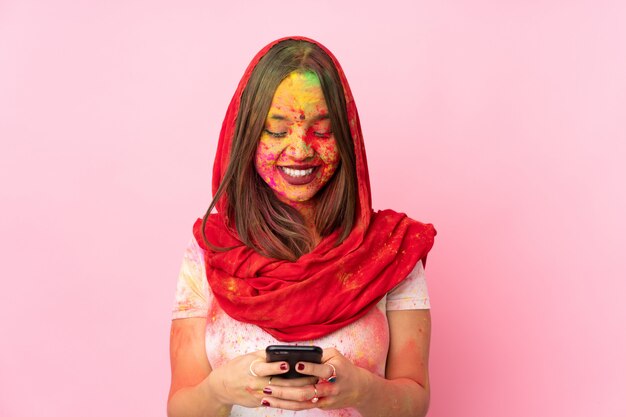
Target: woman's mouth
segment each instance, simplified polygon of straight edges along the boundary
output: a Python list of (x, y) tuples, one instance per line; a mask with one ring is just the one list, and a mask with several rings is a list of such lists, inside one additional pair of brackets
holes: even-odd
[(296, 185), (302, 185), (307, 184), (312, 181), (315, 177), (319, 166), (300, 167), (296, 167), (278, 166), (278, 170), (282, 176), (289, 184)]

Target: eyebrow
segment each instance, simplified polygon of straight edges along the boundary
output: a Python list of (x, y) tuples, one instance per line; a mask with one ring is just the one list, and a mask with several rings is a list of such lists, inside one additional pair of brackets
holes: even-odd
[[(330, 117), (328, 113), (324, 113), (326, 114), (320, 114), (310, 119), (311, 122), (315, 122), (317, 121), (329, 119)], [(285, 116), (280, 114), (271, 114), (268, 119), (281, 121), (283, 120), (287, 120), (289, 119)]]

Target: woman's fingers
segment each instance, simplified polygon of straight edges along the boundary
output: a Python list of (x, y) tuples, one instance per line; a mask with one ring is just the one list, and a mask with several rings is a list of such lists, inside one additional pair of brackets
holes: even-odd
[(316, 396), (316, 389), (313, 385), (309, 385), (304, 387), (290, 387), (272, 386), (268, 386), (263, 389), (263, 393), (267, 396), (274, 398), (293, 401), (304, 402), (309, 401)]
[(276, 398), (294, 401), (310, 401), (316, 397), (320, 398), (338, 395), (338, 387), (333, 384), (322, 383), (320, 384), (314, 384), (300, 387), (278, 386), (273, 384), (267, 386), (263, 389), (263, 393), (269, 396)]
[(283, 409), (289, 410), (293, 410), (297, 411), (302, 410), (316, 408), (317, 404), (310, 401), (295, 401), (285, 400), (277, 398), (266, 396), (262, 398), (261, 403), (264, 406)]
[[(311, 376), (294, 379), (281, 378), (279, 375), (288, 371), (289, 365), (285, 362), (267, 363), (263, 360), (256, 359), (250, 366), (256, 375), (268, 377), (267, 383), (261, 392), (261, 405), (289, 410), (302, 410), (316, 408), (336, 408), (340, 388), (338, 384), (324, 382), (320, 380), (327, 380), (337, 373), (337, 365), (343, 366), (343, 356), (334, 348), (324, 349), (324, 363), (320, 364), (305, 362), (297, 362), (296, 369), (299, 373)], [(332, 359), (333, 365), (329, 364)]]
[[(300, 387), (267, 386), (263, 391), (263, 395), (262, 401), (268, 402), (271, 407), (283, 408), (293, 410), (298, 410), (312, 408), (326, 408), (334, 402), (333, 398), (338, 392), (337, 386), (333, 384), (326, 384), (322, 383)], [(267, 406), (268, 404), (262, 404)]]
[(271, 382), (267, 385), (270, 386), (297, 387), (301, 387), (303, 386), (316, 384), (318, 382), (318, 378), (313, 376), (309, 377), (306, 377), (290, 379), (282, 378), (277, 376), (273, 376)]
[(261, 359), (254, 359), (249, 366), (249, 373), (253, 376), (262, 377), (283, 374), (289, 370), (289, 366), (287, 362), (274, 362), (268, 363)]
[(336, 367), (334, 368), (327, 363), (317, 364), (306, 362), (300, 362), (296, 364), (296, 368), (299, 373), (309, 375), (313, 375), (319, 378), (324, 379), (328, 379), (334, 374)]
[(339, 386), (336, 384), (325, 383), (321, 383), (316, 385), (318, 397), (323, 398), (335, 396), (339, 394)]

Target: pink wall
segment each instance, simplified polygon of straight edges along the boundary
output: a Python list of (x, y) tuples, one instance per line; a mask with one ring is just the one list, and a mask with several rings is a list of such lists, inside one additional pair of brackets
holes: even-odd
[(383, 8), (357, 1), (260, 5), (253, 1), (226, 6), (198, 0), (178, 2), (127, 0), (114, 2), (5, 0), (0, 3), (0, 164), (2, 288), (0, 295), (0, 415), (10, 417), (42, 416), (163, 416), (169, 380), (168, 348), (169, 314), (180, 261), (195, 218), (202, 214), (210, 198), (210, 168), (221, 120), (239, 78), (252, 55), (269, 40), (289, 34), (303, 34), (324, 42), (341, 60), (359, 105), (368, 151), (376, 208), (393, 207), (437, 226), (439, 235), (427, 269), (433, 308), (432, 385), (431, 417), (623, 416), (626, 366), (625, 248), (626, 66), (626, 5), (620, 1), (386, 1)]

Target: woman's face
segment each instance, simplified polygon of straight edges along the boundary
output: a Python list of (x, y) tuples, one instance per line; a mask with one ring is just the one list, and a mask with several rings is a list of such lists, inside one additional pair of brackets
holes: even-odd
[(275, 92), (256, 151), (255, 166), (258, 173), (274, 192), (280, 200), (287, 203), (308, 201), (329, 181), (338, 166), (340, 158), (336, 142), (331, 129), (328, 110), (319, 80), (313, 72), (293, 72), (280, 83)]

